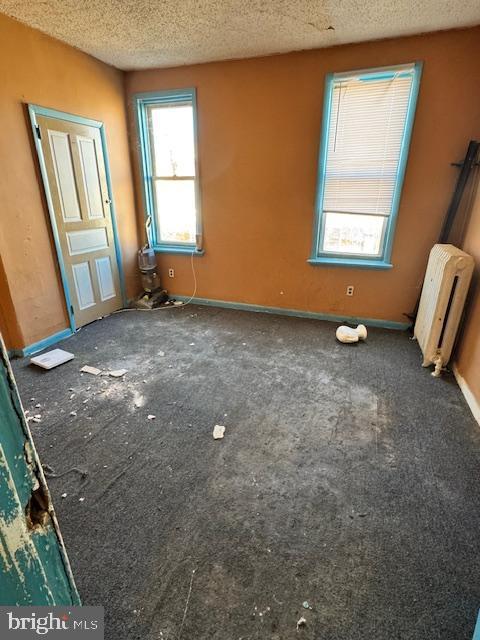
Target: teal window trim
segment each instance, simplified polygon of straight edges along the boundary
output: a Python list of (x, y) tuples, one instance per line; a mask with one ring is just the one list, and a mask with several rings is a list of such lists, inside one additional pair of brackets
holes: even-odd
[[(392, 77), (398, 70), (403, 69), (405, 65), (337, 74), (331, 73), (327, 74), (325, 82), (322, 125), (317, 178), (317, 187), (315, 203), (315, 212), (312, 250), (308, 263), (314, 265), (342, 266), (356, 268), (387, 269), (392, 268), (391, 257), (393, 246), (394, 235), (407, 163), (423, 66), (423, 62), (415, 62), (413, 68), (413, 78), (409, 98), (394, 189), (391, 212), (386, 221), (383, 239), (383, 249), (381, 255), (377, 256), (346, 254), (326, 252), (321, 251), (321, 243), (323, 236), (325, 221), (323, 206), (325, 186), (325, 177), (328, 147), (328, 137), (330, 122), (334, 81), (354, 75), (359, 77), (364, 81), (375, 80)], [(364, 77), (360, 76), (365, 73)]]
[(125, 282), (122, 259), (121, 249), (116, 218), (116, 211), (110, 169), (106, 135), (104, 123), (93, 119), (33, 104), (27, 105), (33, 138), (38, 158), (41, 176), (44, 188), (53, 237), (65, 299), (67, 315), (68, 315), (71, 333), (76, 332), (76, 324), (72, 309), (71, 296), (60, 241), (55, 215), (52, 197), (50, 191), (47, 172), (41, 143), (36, 133), (37, 117), (42, 116), (66, 121), (99, 129), (100, 134), (105, 167), (108, 195), (111, 202), (110, 207), (115, 253), (119, 276), (121, 293), (123, 304), (127, 305)]
[(321, 265), (340, 266), (354, 268), (365, 268), (383, 270), (387, 270), (393, 267), (391, 263), (376, 259), (372, 259), (368, 257), (364, 258), (359, 258), (343, 256), (339, 257), (332, 257), (331, 254), (308, 259), (307, 263), (314, 265)]
[(167, 253), (203, 255), (204, 251), (197, 248), (196, 243), (176, 243), (161, 241), (158, 228), (153, 189), (153, 179), (152, 152), (148, 127), (148, 107), (153, 105), (178, 104), (191, 104), (193, 113), (194, 148), (195, 158), (195, 178), (194, 182), (196, 203), (196, 236), (202, 236), (202, 224), (198, 153), (198, 126), (196, 92), (195, 88), (140, 93), (133, 96), (139, 146), (139, 160), (141, 173), (142, 195), (145, 219), (151, 218), (150, 236), (149, 240), (156, 253)]

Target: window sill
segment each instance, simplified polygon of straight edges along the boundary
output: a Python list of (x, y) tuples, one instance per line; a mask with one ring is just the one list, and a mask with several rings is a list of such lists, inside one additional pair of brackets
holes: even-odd
[(155, 253), (181, 254), (185, 255), (189, 255), (200, 256), (204, 256), (204, 250), (197, 250), (194, 245), (188, 246), (190, 245), (154, 245), (153, 249)]
[(358, 268), (385, 270), (391, 269), (393, 265), (387, 262), (379, 260), (355, 258), (337, 257), (317, 256), (308, 260), (308, 263), (317, 266), (323, 265)]

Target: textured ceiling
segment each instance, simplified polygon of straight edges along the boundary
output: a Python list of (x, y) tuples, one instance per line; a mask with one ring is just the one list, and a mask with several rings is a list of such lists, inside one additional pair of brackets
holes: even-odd
[(216, 60), (248, 57), (369, 40), (472, 25), (480, 23), (480, 0), (162, 0), (0, 0), (0, 11), (121, 69), (174, 66)]

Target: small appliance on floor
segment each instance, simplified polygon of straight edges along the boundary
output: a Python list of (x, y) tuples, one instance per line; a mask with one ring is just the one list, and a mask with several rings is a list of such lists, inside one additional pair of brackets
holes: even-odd
[(154, 251), (150, 243), (150, 228), (151, 220), (149, 216), (146, 224), (146, 228), (148, 243), (138, 251), (138, 266), (141, 276), (143, 292), (132, 305), (135, 308), (152, 309), (160, 306), (168, 301), (168, 295), (166, 290), (161, 288), (161, 283), (157, 268), (156, 260)]

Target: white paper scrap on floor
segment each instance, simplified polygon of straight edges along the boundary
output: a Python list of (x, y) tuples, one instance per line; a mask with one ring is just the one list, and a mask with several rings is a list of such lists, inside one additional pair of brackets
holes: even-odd
[(55, 349), (39, 356), (32, 357), (30, 360), (31, 363), (48, 370), (58, 366), (73, 359), (74, 359), (74, 354), (68, 352), (61, 349)]

